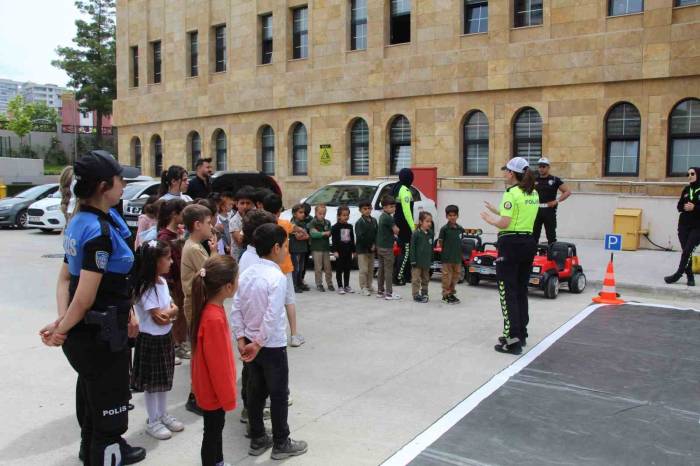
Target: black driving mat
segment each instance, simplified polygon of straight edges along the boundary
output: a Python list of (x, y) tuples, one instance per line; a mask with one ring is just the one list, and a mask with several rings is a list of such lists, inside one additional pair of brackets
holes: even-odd
[(598, 308), (486, 399), (417, 457), (411, 464), (423, 465), (700, 465), (700, 313), (690, 310), (665, 309), (652, 306), (621, 305)]

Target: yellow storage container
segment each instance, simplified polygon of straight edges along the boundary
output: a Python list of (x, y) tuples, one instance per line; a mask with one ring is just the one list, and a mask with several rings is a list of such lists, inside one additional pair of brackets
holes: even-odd
[(613, 230), (615, 234), (622, 235), (622, 250), (633, 251), (639, 249), (640, 243), (640, 235), (642, 215), (642, 209), (632, 209), (620, 208), (615, 210), (614, 217)]
[(700, 273), (700, 256), (693, 256), (692, 259), (692, 271), (695, 273)]

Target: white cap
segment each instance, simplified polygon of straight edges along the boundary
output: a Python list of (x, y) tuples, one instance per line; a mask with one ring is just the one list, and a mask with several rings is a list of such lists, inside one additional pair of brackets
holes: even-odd
[(508, 161), (506, 165), (501, 168), (503, 170), (507, 170), (518, 173), (524, 173), (529, 166), (529, 164), (527, 160), (521, 157), (513, 157)]
[(550, 161), (545, 157), (543, 157), (538, 160), (538, 165), (550, 165)]

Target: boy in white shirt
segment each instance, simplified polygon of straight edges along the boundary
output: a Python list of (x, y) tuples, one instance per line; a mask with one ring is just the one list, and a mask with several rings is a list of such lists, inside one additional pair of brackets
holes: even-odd
[[(290, 440), (287, 420), (288, 410), (288, 372), (285, 300), (287, 281), (279, 266), (287, 253), (287, 232), (277, 224), (263, 224), (254, 231), (253, 239), (260, 261), (251, 265), (241, 274), (232, 314), (232, 324), (242, 360), (248, 365), (247, 402), (251, 441), (248, 454), (258, 457), (272, 446), (271, 458), (278, 460), (307, 453), (307, 442)], [(263, 412), (267, 395), (271, 401), (272, 438), (266, 434), (263, 421)]]

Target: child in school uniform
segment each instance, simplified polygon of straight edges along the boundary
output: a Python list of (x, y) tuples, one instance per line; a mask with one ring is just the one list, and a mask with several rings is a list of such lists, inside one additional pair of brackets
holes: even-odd
[(352, 225), (348, 223), (350, 212), (348, 206), (340, 206), (337, 211), (337, 223), (331, 228), (332, 246), (332, 250), (336, 260), (336, 278), (339, 294), (354, 293), (349, 284), (350, 272), (352, 266), (352, 262), (356, 251), (354, 233)]
[(392, 284), (394, 263), (395, 259), (393, 249), (396, 236), (399, 232), (399, 228), (395, 224), (393, 215), (396, 207), (396, 202), (393, 196), (385, 195), (382, 199), (382, 203), (383, 211), (378, 221), (378, 226), (376, 240), (376, 247), (379, 264), (378, 275), (378, 287), (377, 298), (382, 298), (388, 300), (396, 300), (401, 299), (399, 295), (393, 292)]
[(325, 204), (319, 204), (315, 206), (315, 217), (309, 222), (310, 246), (314, 263), (315, 280), (316, 286), (318, 291), (324, 292), (322, 277), (322, 273), (325, 274), (327, 289), (330, 291), (335, 291), (332, 281), (332, 272), (330, 260), (330, 248), (329, 239), (331, 235), (331, 223), (325, 218), (326, 214), (326, 208)]
[(289, 237), (289, 249), (294, 269), (293, 275), (295, 292), (300, 293), (305, 291), (309, 291), (309, 287), (303, 282), (303, 276), (305, 271), (306, 263), (309, 251), (309, 239), (305, 209), (303, 204), (297, 204), (292, 207), (292, 218), (291, 222), (293, 230)]
[(447, 222), (440, 230), (438, 238), (438, 244), (442, 249), (440, 256), (441, 260), (442, 276), (442, 301), (448, 304), (457, 304), (461, 302), (455, 295), (455, 288), (459, 278), (460, 270), (463, 266), (461, 239), (465, 229), (456, 222), (459, 216), (459, 208), (455, 205), (448, 205), (445, 210)]
[(410, 256), (412, 268), (412, 294), (415, 302), (424, 303), (428, 303), (428, 288), (430, 276), (430, 266), (432, 261), (433, 245), (432, 214), (422, 210), (419, 215), (419, 227), (415, 229), (412, 235), (410, 245)]
[(359, 203), (359, 207), (361, 215), (360, 219), (355, 224), (356, 252), (358, 261), (359, 275), (359, 280), (361, 292), (364, 296), (370, 296), (374, 291), (372, 286), (374, 270), (374, 257), (376, 249), (377, 221), (372, 215), (372, 205), (370, 200), (364, 200)]
[(171, 331), (173, 318), (177, 315), (178, 308), (172, 303), (167, 283), (163, 277), (170, 270), (171, 260), (170, 248), (166, 242), (152, 240), (140, 246), (138, 268), (135, 278), (135, 309), (139, 319), (139, 332), (136, 342), (131, 384), (136, 390), (144, 392), (144, 399), (148, 415), (146, 433), (156, 439), (163, 440), (171, 438), (172, 432), (184, 431), (184, 424), (167, 413), (167, 394), (172, 388), (175, 357)]

